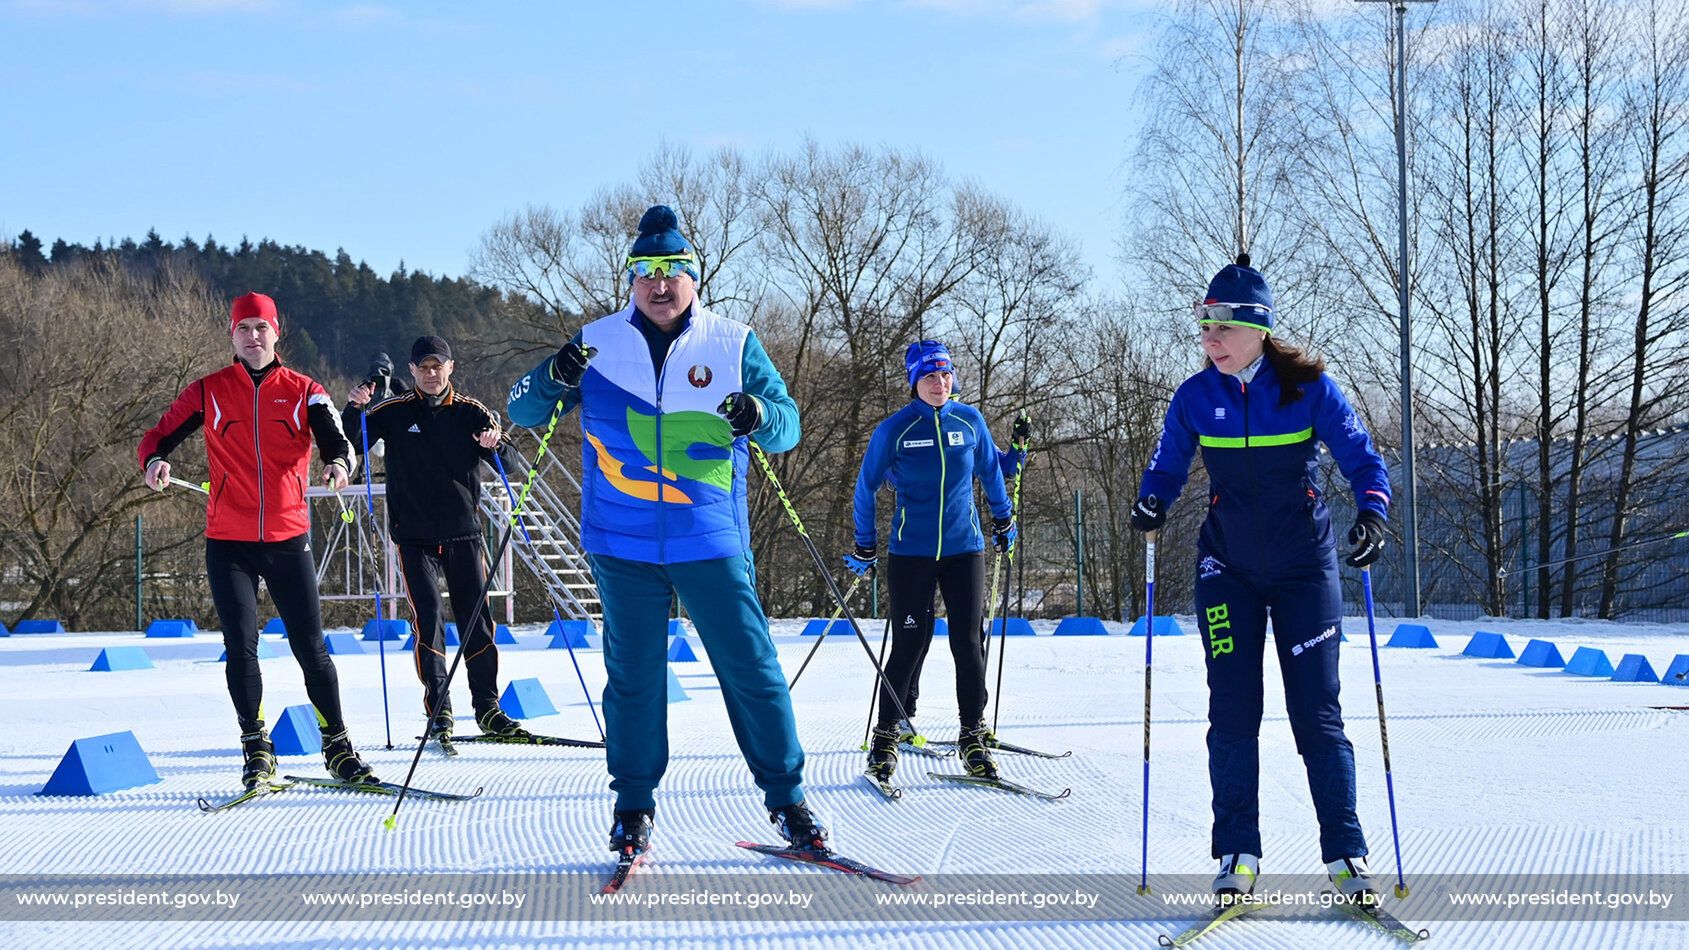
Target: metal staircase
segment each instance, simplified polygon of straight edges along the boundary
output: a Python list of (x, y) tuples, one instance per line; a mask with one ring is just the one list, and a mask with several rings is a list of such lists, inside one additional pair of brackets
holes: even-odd
[[(601, 609), (597, 588), (588, 563), (579, 545), (581, 527), (572, 505), (552, 488), (551, 479), (567, 484), (579, 498), (580, 482), (555, 453), (547, 453), (519, 518), (533, 544), (524, 539), (519, 527), (509, 547), (544, 587), (564, 618), (601, 620)], [(510, 524), (511, 500), (500, 481), (484, 482), (480, 507), (499, 532)], [(530, 464), (519, 450), (512, 449), (520, 464), (511, 473), (513, 489), (520, 495), (523, 477)]]

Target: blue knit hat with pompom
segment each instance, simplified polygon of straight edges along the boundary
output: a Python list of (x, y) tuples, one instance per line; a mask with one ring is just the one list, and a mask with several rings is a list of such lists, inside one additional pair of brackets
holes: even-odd
[(652, 257), (693, 258), (693, 264), (681, 268), (696, 281), (701, 280), (694, 249), (679, 229), (678, 217), (675, 211), (667, 205), (656, 205), (651, 207), (642, 215), (638, 227), (639, 233), (630, 250), (630, 265), (633, 258)]
[(1222, 320), (1210, 318), (1204, 313), (1199, 313), (1199, 324), (1226, 323), (1271, 332), (1274, 324), (1274, 297), (1262, 274), (1250, 266), (1250, 256), (1246, 253), (1239, 253), (1235, 263), (1226, 265), (1211, 280), (1201, 306), (1224, 305), (1231, 307), (1231, 319)]

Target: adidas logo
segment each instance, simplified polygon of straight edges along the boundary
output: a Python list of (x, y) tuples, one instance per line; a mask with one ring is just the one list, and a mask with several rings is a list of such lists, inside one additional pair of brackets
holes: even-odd
[(420, 429), (417, 424), (413, 423), (408, 429), (407, 431), (411, 433), (420, 433)]

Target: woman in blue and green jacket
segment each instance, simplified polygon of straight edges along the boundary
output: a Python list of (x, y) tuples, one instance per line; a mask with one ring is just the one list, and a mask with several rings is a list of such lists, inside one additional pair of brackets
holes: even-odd
[[(876, 493), (888, 481), (895, 490), (886, 569), (894, 639), (885, 674), (897, 699), (882, 684), (878, 718), (868, 759), (868, 774), (887, 781), (895, 769), (899, 739), (913, 727), (897, 724), (899, 704), (912, 716), (921, 665), (932, 640), (934, 595), (942, 592), (949, 621), (949, 642), (957, 671), (957, 695), (961, 727), (959, 747), (970, 774), (997, 777), (989, 752), (992, 743), (982, 718), (986, 697), (982, 623), (985, 594), (984, 538), (974, 494), (975, 478), (983, 485), (993, 518), (992, 537), (997, 550), (1006, 550), (1015, 537), (1012, 504), (1004, 487), (1004, 470), (1013, 475), (1021, 453), (1000, 453), (979, 410), (953, 398), (954, 367), (946, 347), (936, 340), (911, 344), (904, 355), (912, 401), (881, 423), (871, 435), (854, 494), (855, 551), (843, 559), (858, 576), (877, 565)], [(1025, 445), (1029, 423), (1017, 422), (1013, 441)]]
[(1355, 764), (1340, 710), (1338, 668), (1342, 601), (1338, 570), (1339, 555), (1319, 476), (1317, 449), (1323, 441), (1355, 495), (1358, 514), (1341, 560), (1353, 568), (1369, 567), (1381, 553), (1390, 494), (1387, 471), (1362, 421), (1324, 370), (1324, 361), (1274, 339), (1274, 299), (1265, 279), (1243, 254), (1214, 277), (1196, 311), (1206, 365), (1177, 388), (1168, 408), (1162, 434), (1143, 476), (1131, 523), (1140, 531), (1159, 530), (1186, 480), (1193, 457), (1200, 448), (1208, 477), (1207, 513), (1198, 538), (1194, 603), (1203, 642), (1209, 692), (1209, 767), (1213, 798), (1212, 856), (1221, 862), (1212, 887), (1223, 901), (1252, 891), (1262, 851), (1258, 809), (1259, 731), (1263, 713), (1263, 662), (1269, 616), (1295, 744), (1304, 764), (1319, 825), (1322, 857), (1340, 894), (1364, 899), (1372, 887), (1364, 861), (1368, 849), (1356, 815)]

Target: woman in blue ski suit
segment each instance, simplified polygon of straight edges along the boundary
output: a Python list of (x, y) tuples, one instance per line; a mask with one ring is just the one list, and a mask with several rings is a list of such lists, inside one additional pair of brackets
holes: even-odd
[[(912, 401), (881, 423), (871, 436), (854, 492), (855, 551), (843, 560), (859, 576), (877, 564), (876, 493), (888, 481), (896, 491), (896, 506), (891, 518), (887, 570), (893, 638), (885, 673), (896, 698), (882, 685), (867, 771), (886, 782), (895, 770), (899, 738), (913, 738), (913, 726), (898, 724), (899, 706), (913, 716), (920, 669), (933, 638), (934, 592), (942, 592), (948, 614), (950, 647), (957, 669), (957, 694), (961, 728), (959, 748), (971, 774), (996, 778), (989, 752), (991, 741), (982, 718), (986, 695), (982, 629), (985, 592), (984, 538), (974, 495), (976, 477), (984, 487), (993, 518), (992, 537), (997, 550), (1006, 550), (1016, 536), (1012, 506), (1004, 485), (1004, 471), (1015, 473), (1023, 452), (1000, 453), (979, 410), (952, 398), (955, 368), (943, 343), (927, 340), (909, 345), (905, 359)], [(1031, 426), (1024, 419), (1016, 423), (1013, 441), (1024, 446)]]
[(1342, 895), (1375, 896), (1364, 862), (1367, 846), (1356, 815), (1354, 756), (1340, 717), (1338, 668), (1342, 605), (1336, 544), (1318, 478), (1317, 445), (1324, 441), (1354, 492), (1359, 516), (1348, 534), (1344, 564), (1365, 568), (1381, 554), (1390, 495), (1387, 471), (1362, 422), (1324, 370), (1323, 361), (1273, 339), (1273, 297), (1263, 277), (1242, 255), (1215, 276), (1197, 313), (1207, 365), (1178, 388), (1169, 405), (1162, 434), (1143, 477), (1131, 522), (1139, 531), (1157, 531), (1185, 483), (1193, 455), (1200, 448), (1209, 477), (1208, 512), (1199, 536), (1194, 605), (1203, 640), (1210, 694), (1208, 744), (1213, 806), (1212, 856), (1221, 862), (1213, 887), (1222, 900), (1252, 891), (1261, 853), (1258, 808), (1258, 735), (1262, 715), (1265, 630), (1270, 614), (1292, 731), (1305, 766), (1320, 829), (1322, 859)]

